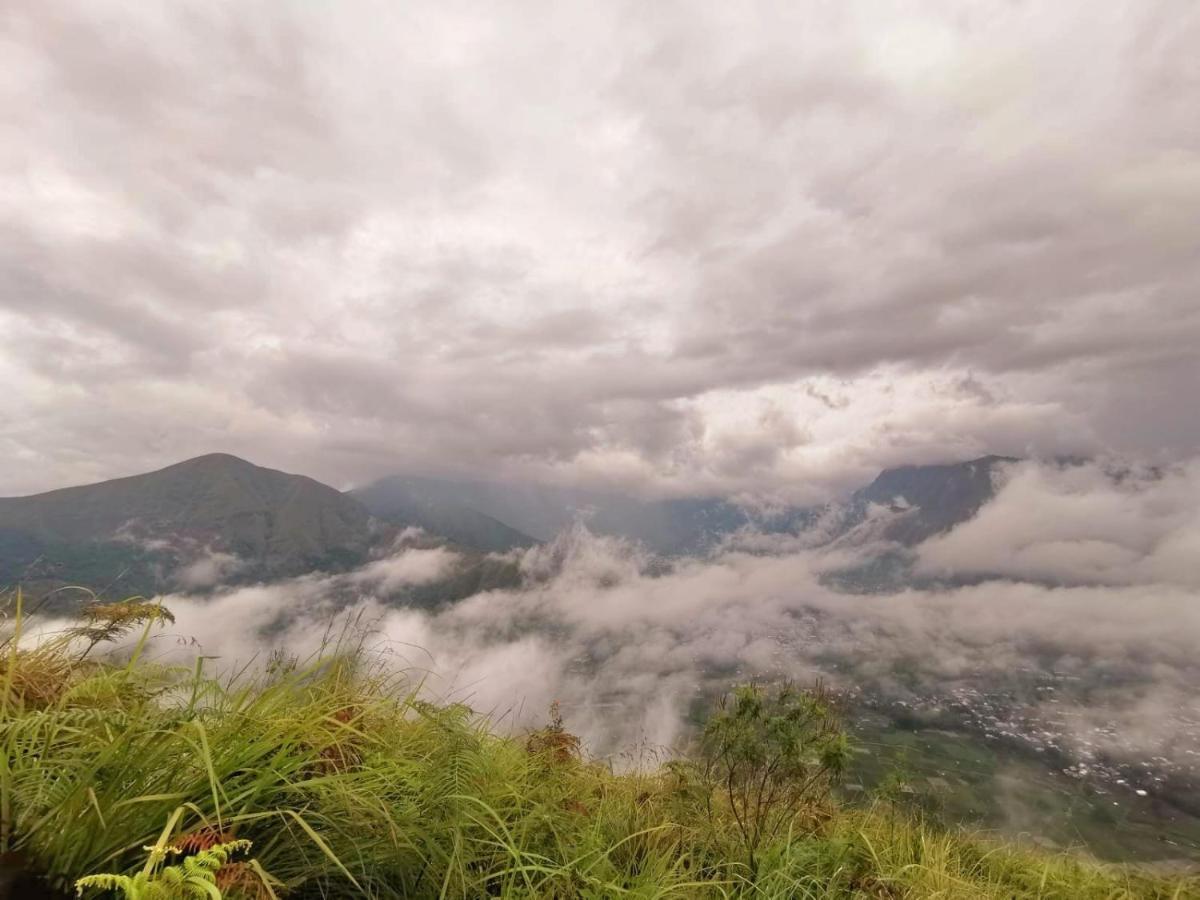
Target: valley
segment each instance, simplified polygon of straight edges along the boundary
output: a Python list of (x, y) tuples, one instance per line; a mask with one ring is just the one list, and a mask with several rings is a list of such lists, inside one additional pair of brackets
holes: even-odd
[[(68, 616), (90, 597), (67, 586), (96, 584), (102, 596), (156, 595), (184, 617), (177, 639), (217, 658), (232, 651), (221, 631), (198, 642), (186, 623), (204, 621), (206, 608), (243, 609), (259, 631), (239, 636), (238, 653), (308, 641), (306, 630), (353, 619), (367, 640), (400, 641), (455, 696), (513, 728), (538, 720), (537, 695), (552, 690), (569, 721), (581, 723), (589, 751), (626, 766), (640, 752), (658, 759), (685, 752), (719, 695), (740, 680), (823, 679), (839, 693), (856, 749), (842, 792), (851, 806), (884, 796), (950, 827), (979, 828), (1016, 840), (1115, 861), (1183, 868), (1200, 859), (1200, 712), (1187, 703), (1161, 706), (1151, 727), (1130, 710), (1156, 696), (1167, 665), (1182, 686), (1195, 676), (1193, 664), (1137, 644), (1125, 657), (1101, 656), (1066, 632), (1036, 633), (1037, 617), (1072, 620), (1074, 610), (1054, 611), (1063, 598), (1096, 594), (1092, 586), (1040, 582), (1011, 624), (974, 613), (1006, 601), (1016, 588), (981, 571), (922, 568), (924, 550), (976, 526), (1021, 464), (1007, 457), (884, 471), (872, 484), (824, 506), (754, 512), (719, 500), (642, 501), (616, 494), (394, 478), (344, 494), (313, 481), (216, 454), (117, 482), (0, 501), (0, 572), (24, 589), (35, 616)], [(529, 661), (531, 677), (546, 667), (544, 685), (495, 687), (497, 660), (530, 641), (539, 650)], [(730, 593), (693, 608), (688, 594), (711, 583)], [(1034, 470), (1069, 479), (1079, 462)], [(911, 642), (944, 642), (938, 653), (921, 654)]]

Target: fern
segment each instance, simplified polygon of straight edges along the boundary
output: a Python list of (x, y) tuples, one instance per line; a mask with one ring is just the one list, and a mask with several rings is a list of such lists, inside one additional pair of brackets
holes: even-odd
[[(220, 900), (222, 893), (217, 884), (217, 874), (235, 852), (248, 850), (252, 842), (243, 839), (217, 844), (185, 858), (178, 864), (159, 868), (155, 871), (153, 866), (132, 876), (113, 874), (95, 874), (78, 879), (75, 884), (78, 895), (82, 896), (86, 890), (93, 889), (120, 893), (127, 900), (182, 900), (186, 898), (214, 898)], [(154, 848), (149, 848), (152, 861), (158, 853)], [(181, 853), (183, 848), (168, 848), (169, 852)]]

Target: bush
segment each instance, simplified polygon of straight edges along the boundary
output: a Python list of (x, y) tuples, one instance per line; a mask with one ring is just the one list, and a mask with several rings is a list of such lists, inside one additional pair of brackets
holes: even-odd
[(788, 681), (769, 689), (757, 684), (742, 685), (724, 697), (704, 728), (696, 770), (702, 783), (706, 812), (710, 824), (733, 817), (752, 876), (758, 872), (758, 851), (798, 822), (812, 830), (829, 810), (831, 790), (849, 762), (849, 744), (833, 706), (832, 699), (820, 685), (804, 691)]

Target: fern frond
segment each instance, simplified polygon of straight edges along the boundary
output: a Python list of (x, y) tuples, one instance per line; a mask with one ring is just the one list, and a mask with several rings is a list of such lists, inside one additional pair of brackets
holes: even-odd
[[(88, 888), (120, 893), (127, 900), (184, 900), (188, 898), (221, 898), (221, 891), (218, 882), (218, 873), (235, 853), (249, 850), (252, 843), (244, 838), (216, 844), (183, 859), (179, 864), (162, 867), (150, 873), (140, 872), (133, 876), (110, 874), (99, 874), (86, 876), (76, 881), (76, 891), (80, 897)], [(167, 851), (179, 853), (183, 852), (182, 848), (172, 847)], [(151, 847), (152, 859), (155, 851)]]

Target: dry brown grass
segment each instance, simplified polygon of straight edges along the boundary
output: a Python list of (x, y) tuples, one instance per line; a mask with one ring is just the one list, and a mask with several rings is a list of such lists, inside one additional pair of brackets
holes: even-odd
[(60, 699), (68, 687), (73, 673), (72, 662), (60, 653), (52, 650), (28, 650), (11, 652), (0, 658), (0, 689), (7, 692), (6, 702), (23, 709), (43, 709), (53, 705)]

